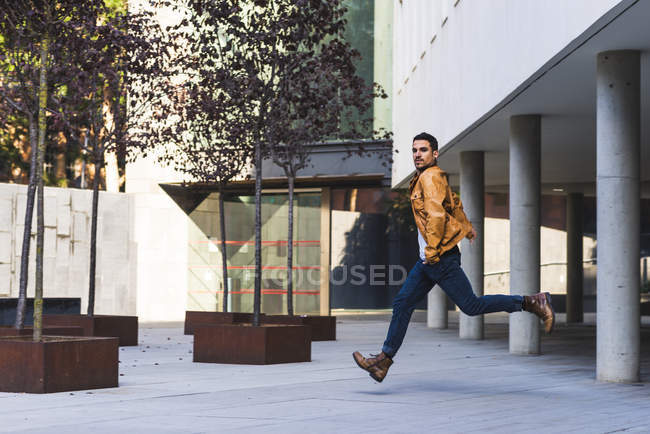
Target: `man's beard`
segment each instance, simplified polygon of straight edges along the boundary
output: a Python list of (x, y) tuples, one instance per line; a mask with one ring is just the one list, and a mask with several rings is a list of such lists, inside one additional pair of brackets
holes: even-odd
[(419, 168), (416, 165), (416, 171), (420, 173), (429, 168), (437, 165), (437, 160), (435, 157), (430, 165), (423, 166)]

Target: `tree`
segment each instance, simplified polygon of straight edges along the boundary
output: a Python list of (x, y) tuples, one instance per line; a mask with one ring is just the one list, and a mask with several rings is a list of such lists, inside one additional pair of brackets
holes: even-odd
[(47, 118), (53, 107), (51, 96), (57, 93), (75, 73), (67, 68), (66, 56), (70, 55), (69, 44), (79, 18), (92, 13), (92, 8), (71, 0), (1, 0), (0, 8), (0, 99), (11, 111), (27, 118), (31, 151), (31, 159), (22, 249), (19, 297), (15, 327), (23, 329), (28, 273), (28, 262), (34, 199), (38, 195), (36, 266), (34, 310), (34, 340), (40, 340), (42, 311), (44, 222), (43, 213), (43, 162), (46, 134)]
[[(34, 339), (40, 339), (41, 327), (43, 275), (42, 271), (43, 243), (43, 211), (42, 207), (43, 177), (43, 159), (46, 137), (46, 122), (56, 131), (64, 131), (79, 144), (81, 133), (87, 138), (93, 159), (97, 165), (93, 197), (90, 286), (89, 291), (89, 314), (94, 312), (94, 297), (98, 187), (99, 175), (105, 149), (132, 150), (141, 146), (147, 137), (134, 128), (127, 115), (127, 89), (131, 89), (130, 82), (140, 76), (158, 73), (157, 66), (163, 47), (156, 44), (157, 26), (150, 13), (130, 14), (123, 12), (109, 13), (102, 0), (92, 0), (81, 3), (74, 0), (26, 0), (16, 1), (0, 0), (0, 41), (5, 49), (0, 54), (0, 95), (5, 106), (28, 118), (32, 158), (26, 215), (18, 309), (15, 327), (23, 328), (27, 280), (27, 269), (34, 194), (38, 191), (39, 205), (37, 216), (36, 287), (34, 315)], [(139, 105), (133, 100), (129, 110), (137, 112)]]
[[(178, 27), (188, 26), (215, 45), (214, 57), (209, 58), (210, 66), (220, 81), (220, 91), (228, 98), (228, 107), (236, 107), (237, 116), (229, 118), (225, 115), (229, 129), (247, 133), (238, 138), (238, 144), (254, 149), (255, 185), (255, 258), (254, 325), (259, 325), (261, 296), (261, 186), (263, 157), (271, 155), (282, 166), (290, 179), (291, 201), (295, 172), (305, 164), (308, 143), (334, 137), (356, 136), (369, 119), (363, 117), (376, 93), (357, 76), (353, 60), (359, 55), (342, 38), (345, 25), (345, 8), (340, 0), (257, 0), (245, 2), (234, 0), (207, 2), (199, 0), (185, 0), (176, 5), (176, 10), (188, 16)], [(353, 111), (362, 116), (349, 116)], [(289, 277), (292, 267), (289, 261)]]
[(168, 82), (167, 97), (157, 111), (166, 115), (155, 117), (157, 136), (155, 142), (166, 144), (158, 158), (163, 162), (188, 175), (192, 180), (216, 184), (219, 193), (220, 239), (222, 258), (223, 294), (222, 311), (228, 312), (228, 282), (226, 222), (224, 204), (225, 186), (233, 179), (240, 176), (252, 158), (252, 153), (250, 125), (243, 121), (248, 113), (242, 110), (241, 102), (246, 100), (246, 89), (241, 87), (241, 82), (224, 66), (224, 52), (222, 44), (214, 42), (226, 39), (221, 27), (215, 27), (209, 17), (219, 5), (214, 4), (202, 9), (198, 9), (198, 3), (193, 3), (189, 9), (181, 9), (185, 19), (177, 25), (170, 27), (166, 41), (175, 55), (173, 63), (169, 65), (169, 73), (176, 78), (175, 82)]
[(29, 138), (31, 149), (31, 167), (28, 186), (21, 259), (21, 265), (18, 302), (15, 327), (21, 330), (24, 326), (24, 319), (28, 273), (28, 261), (31, 238), (31, 230), (33, 218), (33, 208), (37, 185), (37, 133), (38, 103), (37, 94), (39, 85), (37, 73), (39, 69), (40, 59), (36, 54), (37, 45), (41, 42), (39, 30), (35, 28), (37, 23), (21, 18), (21, 13), (26, 15), (29, 9), (27, 4), (21, 3), (12, 6), (18, 6), (16, 11), (4, 0), (0, 5), (0, 30), (1, 34), (0, 61), (2, 72), (0, 79), (0, 93), (3, 103), (5, 116), (12, 112), (25, 116), (28, 122)]
[(248, 132), (236, 130), (237, 123), (231, 123), (232, 117), (237, 116), (237, 108), (230, 105), (227, 97), (219, 88), (221, 81), (206, 68), (204, 54), (215, 46), (209, 43), (206, 47), (203, 37), (198, 41), (188, 34), (192, 55), (177, 60), (176, 64), (183, 66), (186, 71), (192, 71), (193, 78), (189, 78), (175, 88), (174, 92), (170, 94), (169, 103), (163, 111), (175, 115), (175, 121), (161, 126), (158, 135), (159, 141), (167, 145), (161, 155), (161, 161), (190, 176), (192, 180), (216, 184), (219, 195), (219, 209), (220, 241), (222, 257), (223, 293), (222, 311), (228, 312), (228, 282), (226, 222), (224, 202), (225, 186), (233, 179), (241, 175), (251, 158), (250, 148), (240, 138)]
[[(344, 22), (340, 22), (334, 33), (323, 40), (308, 40), (304, 41), (292, 34), (287, 35), (287, 45), (294, 41), (298, 48), (297, 52), (290, 53), (283, 66), (290, 66), (280, 69), (279, 80), (272, 110), (269, 114), (270, 124), (268, 139), (270, 143), (269, 150), (273, 162), (284, 170), (288, 183), (289, 210), (288, 215), (287, 292), (287, 310), (289, 315), (293, 315), (293, 217), (294, 185), (298, 171), (309, 165), (311, 153), (316, 143), (328, 138), (354, 139), (370, 135), (375, 138), (388, 139), (391, 135), (384, 131), (371, 131), (373, 118), (366, 115), (371, 110), (374, 97), (386, 98), (385, 94), (379, 85), (368, 86), (358, 74), (355, 65), (360, 56), (358, 52), (343, 42)], [(365, 155), (363, 141), (357, 141), (359, 146), (350, 152)], [(340, 8), (339, 14), (346, 10), (332, 1), (331, 8)]]
[[(93, 181), (89, 275), (89, 293), (87, 315), (93, 316), (95, 307), (97, 231), (100, 172), (105, 163), (105, 153), (121, 151), (131, 158), (143, 151), (150, 137), (138, 128), (139, 115), (150, 106), (159, 104), (160, 94), (151, 94), (149, 98), (143, 98), (136, 86), (132, 86), (142, 77), (161, 76), (160, 64), (166, 59), (165, 51), (158, 38), (160, 34), (157, 22), (151, 13), (143, 11), (133, 15), (117, 11), (111, 15), (102, 7), (99, 14), (84, 23), (75, 51), (80, 53), (75, 62), (80, 72), (70, 84), (68, 91), (61, 99), (61, 107), (66, 108), (68, 113), (60, 112), (60, 118), (67, 132), (90, 157), (95, 166)], [(137, 94), (137, 98), (131, 98), (129, 92)]]
[(0, 182), (6, 182), (27, 183), (28, 178), (23, 175), (28, 174), (29, 164), (29, 155), (30, 153), (28, 131), (26, 120), (23, 116), (18, 116), (9, 112), (4, 105), (0, 103)]
[[(164, 40), (169, 52), (173, 54), (173, 62), (166, 62), (165, 72), (171, 79), (155, 85), (138, 86), (146, 90), (142, 95), (144, 100), (162, 92), (165, 96), (147, 119), (147, 131), (154, 135), (149, 146), (156, 149), (160, 161), (189, 176), (191, 180), (217, 184), (219, 199), (223, 287), (223, 311), (228, 312), (228, 279), (226, 221), (224, 205), (225, 187), (231, 180), (241, 175), (252, 159), (251, 130), (253, 124), (245, 121), (248, 111), (242, 110), (246, 105), (247, 89), (243, 87), (240, 78), (224, 67), (224, 46), (220, 43), (226, 38), (221, 27), (215, 27), (210, 15), (223, 6), (216, 2), (203, 4), (199, 2), (180, 3), (165, 1), (151, 2), (155, 9), (168, 8), (180, 13), (184, 17), (183, 21), (168, 28)], [(165, 144), (161, 150), (159, 143)]]

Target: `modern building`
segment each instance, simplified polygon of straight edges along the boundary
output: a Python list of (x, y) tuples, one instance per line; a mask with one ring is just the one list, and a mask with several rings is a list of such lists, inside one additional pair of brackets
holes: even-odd
[[(467, 212), (480, 235), (477, 244), (462, 244), (464, 266), (477, 293), (483, 293), (485, 266), (495, 252), (486, 215), (486, 198), (508, 204), (505, 236), (509, 234), (509, 287), (512, 294), (533, 294), (545, 288), (540, 281), (541, 267), (547, 248), (540, 217), (565, 209), (566, 257), (566, 295), (567, 321), (583, 321), (583, 261), (595, 261), (597, 312), (597, 378), (608, 381), (639, 381), (640, 290), (647, 277), (647, 257), (650, 253), (650, 138), (647, 126), (650, 122), (650, 27), (650, 1), (586, 0), (565, 1), (507, 0), (481, 1), (459, 0), (395, 0), (394, 7), (393, 127), (396, 146), (409, 147), (413, 136), (420, 131), (431, 131), (440, 141), (440, 165), (451, 174), (451, 183), (458, 186)], [(541, 348), (538, 321), (528, 314), (510, 315), (509, 348), (514, 354), (538, 354)], [(392, 176), (393, 187), (404, 187), (413, 171), (408, 151), (396, 155)], [(482, 338), (482, 319), (461, 316), (460, 337)], [(442, 303), (434, 294), (429, 300), (430, 314)], [(585, 239), (594, 247), (587, 251)]]
[[(392, 205), (390, 160), (392, 152), (389, 142), (370, 142), (366, 136), (357, 141), (345, 142), (332, 141), (314, 145), (310, 166), (297, 174), (294, 211), (294, 303), (297, 312), (329, 314), (332, 309), (365, 309), (388, 308), (416, 254), (416, 237), (400, 237), (400, 231), (408, 231), (408, 224), (393, 225), (387, 215)], [(169, 318), (180, 319), (186, 310), (214, 310), (223, 308), (224, 283), (221, 268), (218, 197), (216, 185), (186, 182), (182, 175), (158, 165), (154, 157), (127, 165), (126, 192), (136, 197), (134, 229), (137, 249), (144, 262), (138, 265), (138, 312), (150, 310), (146, 315), (159, 318), (167, 308)], [(369, 84), (378, 82), (390, 97), (376, 100), (373, 105), (374, 129), (391, 129), (392, 89), (392, 1), (347, 0), (347, 28), (345, 38), (362, 55), (357, 65), (359, 73)], [(282, 170), (269, 161), (263, 163), (262, 247), (263, 266), (262, 285), (262, 310), (268, 314), (286, 311), (286, 275), (288, 194), (286, 178)], [(254, 181), (241, 180), (228, 185), (225, 201), (227, 253), (230, 306), (236, 310), (252, 310), (254, 266)], [(363, 158), (351, 152), (362, 142), (368, 152)], [(163, 294), (159, 303), (151, 303), (160, 290)], [(163, 258), (155, 252), (170, 251)], [(174, 236), (169, 232), (168, 227), (174, 227)]]
[[(354, 142), (331, 142), (315, 145), (311, 167), (299, 173), (296, 185), (294, 281), (296, 311), (327, 314), (336, 309), (386, 309), (417, 256), (417, 243), (405, 190), (413, 171), (410, 150), (413, 135), (425, 130), (435, 135), (440, 143), (440, 165), (449, 173), (452, 186), (460, 191), (466, 210), (479, 234), (477, 243), (462, 243), (463, 265), (477, 293), (509, 292), (523, 295), (550, 289), (569, 322), (582, 322), (584, 312), (597, 310), (597, 377), (609, 381), (638, 381), (639, 371), (640, 314), (649, 314), (647, 265), (650, 254), (650, 59), (649, 0), (375, 0), (348, 0), (348, 40), (363, 54), (359, 69), (368, 82), (380, 82), (391, 97), (374, 103), (375, 126), (394, 131), (393, 164), (387, 165), (377, 156), (390, 150), (384, 142), (367, 143), (373, 151), (370, 158), (347, 155)], [(97, 312), (138, 314), (142, 321), (182, 321), (186, 309), (215, 310), (223, 306), (217, 189), (207, 184), (182, 185), (183, 177), (148, 157), (126, 167), (126, 193), (103, 193), (100, 202)], [(46, 296), (79, 297), (84, 308), (88, 264), (89, 196), (86, 191), (46, 188), (46, 243), (45, 254)], [(263, 170), (263, 310), (270, 313), (283, 312), (286, 300), (287, 184), (281, 169), (266, 161)], [(230, 306), (248, 311), (252, 304), (253, 232), (252, 182), (244, 180), (229, 185), (226, 200)], [(0, 256), (1, 296), (16, 297), (24, 187), (3, 185), (0, 192)], [(515, 354), (539, 354), (542, 349), (538, 322), (528, 314), (510, 316), (510, 351)], [(433, 290), (426, 303), (430, 326), (445, 327), (449, 303), (439, 289)], [(461, 316), (460, 338), (482, 339), (483, 319)]]
[[(155, 155), (127, 164), (125, 192), (101, 192), (99, 202), (96, 313), (138, 315), (142, 322), (183, 321), (186, 309), (214, 311), (223, 308), (218, 199), (215, 186), (196, 184), (186, 189), (183, 176), (157, 162)], [(311, 167), (299, 172), (296, 180), (294, 270), (295, 308), (298, 313), (330, 313), (331, 309), (350, 308), (360, 309), (389, 308), (391, 300), (415, 254), (407, 242), (416, 243), (413, 234), (403, 242), (399, 226), (391, 225), (388, 213), (392, 203), (390, 162), (379, 157), (393, 153), (389, 143), (369, 141), (366, 136), (355, 142), (330, 142), (314, 145)], [(82, 312), (87, 307), (91, 192), (78, 189), (45, 188), (45, 297), (79, 299)], [(263, 312), (276, 313), (286, 309), (287, 203), (287, 183), (280, 168), (267, 161), (263, 164)], [(368, 83), (377, 82), (391, 95), (392, 1), (346, 0), (348, 7), (346, 39), (362, 54), (357, 70)], [(243, 180), (228, 187), (226, 199), (230, 307), (244, 311), (252, 309), (254, 221), (253, 183)], [(0, 185), (0, 297), (17, 298), (26, 188), (19, 185)], [(373, 104), (374, 128), (391, 129), (391, 98), (378, 100)], [(178, 15), (162, 9), (155, 11), (163, 26), (179, 20)], [(349, 153), (362, 141), (370, 154), (362, 158)], [(131, 8), (146, 7), (146, 1), (130, 0)], [(33, 278), (27, 292), (33, 295)], [(400, 254), (400, 249), (411, 253), (411, 257)], [(30, 260), (33, 271), (33, 251)]]

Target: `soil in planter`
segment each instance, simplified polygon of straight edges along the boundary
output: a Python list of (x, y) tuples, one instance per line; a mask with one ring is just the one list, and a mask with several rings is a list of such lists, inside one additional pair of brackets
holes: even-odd
[(69, 314), (58, 314), (56, 315), (43, 315), (43, 322), (45, 327), (64, 326), (77, 326), (83, 328), (83, 336), (108, 337), (118, 337), (120, 342), (120, 346), (134, 346), (138, 345), (138, 316), (112, 315), (103, 315), (97, 314), (93, 316)]
[[(79, 336), (60, 336), (44, 335), (39, 342), (45, 343), (58, 342), (86, 341), (89, 339), (87, 337)], [(8, 337), (1, 337), (0, 340), (5, 341), (10, 340), (16, 342), (35, 342), (31, 336), (12, 336)]]
[[(184, 327), (184, 335), (190, 335), (194, 334), (194, 329), (198, 327), (208, 325), (229, 324), (233, 324), (241, 322), (251, 322), (253, 318), (253, 313), (237, 312), (219, 312), (197, 311), (186, 311)], [(265, 316), (261, 313), (261, 317)]]
[(264, 324), (291, 324), (308, 325), (312, 327), (312, 341), (325, 341), (336, 340), (336, 316), (306, 315), (296, 315), (292, 316), (286, 315), (267, 315), (260, 320)]
[[(49, 327), (43, 327), (42, 331), (43, 335), (60, 336), (84, 336), (84, 332), (81, 327), (73, 326), (51, 326)], [(19, 330), (11, 326), (0, 326), (0, 337), (21, 336), (33, 336), (33, 327), (29, 326)]]

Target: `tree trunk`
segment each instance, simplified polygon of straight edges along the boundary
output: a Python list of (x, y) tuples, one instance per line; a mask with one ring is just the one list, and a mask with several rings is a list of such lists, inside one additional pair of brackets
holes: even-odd
[(97, 234), (98, 207), (99, 191), (99, 184), (100, 180), (99, 173), (103, 165), (103, 150), (98, 148), (95, 137), (94, 153), (95, 155), (95, 175), (93, 178), (93, 191), (92, 202), (91, 225), (90, 257), (89, 272), (89, 292), (87, 312), (88, 317), (94, 315), (95, 300), (96, 284), (95, 286), (96, 276), (96, 256)]
[(222, 254), (222, 264), (223, 286), (223, 312), (228, 312), (229, 308), (228, 303), (228, 296), (229, 292), (228, 281), (227, 255), (226, 244), (226, 229), (223, 190), (223, 184), (219, 182), (219, 203), (220, 225), (221, 250)]
[(37, 158), (37, 196), (38, 200), (37, 205), (37, 233), (36, 266), (34, 308), (33, 341), (40, 342), (42, 335), (43, 282), (43, 260), (44, 238), (44, 196), (43, 171), (45, 148), (46, 124), (47, 88), (47, 61), (49, 45), (49, 38), (47, 32), (43, 38), (41, 49), (39, 93), (38, 137)]
[(261, 294), (261, 200), (262, 162), (261, 143), (256, 143), (255, 146), (255, 268), (254, 291), (254, 305), (253, 326), (260, 326)]
[(16, 317), (14, 327), (17, 329), (23, 329), (26, 309), (26, 297), (28, 281), (29, 258), (31, 239), (31, 231), (32, 225), (34, 204), (37, 184), (38, 144), (37, 129), (34, 117), (31, 113), (28, 116), (30, 143), (31, 149), (29, 182), (28, 184), (23, 236), (23, 240), (21, 254), (21, 260), (19, 292)]
[(289, 200), (288, 219), (288, 235), (287, 266), (287, 309), (288, 315), (292, 316), (294, 315), (293, 302), (293, 221), (294, 183), (294, 175), (288, 175), (288, 196)]

